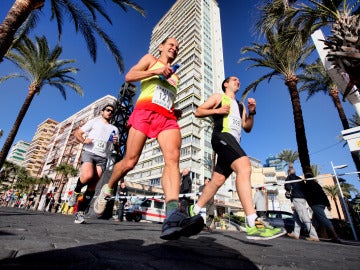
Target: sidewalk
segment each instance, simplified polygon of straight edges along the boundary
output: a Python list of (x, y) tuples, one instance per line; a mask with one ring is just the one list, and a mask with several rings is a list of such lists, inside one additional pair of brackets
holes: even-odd
[(189, 238), (184, 238), (174, 241), (165, 241), (160, 239), (161, 224), (126, 222), (117, 223), (111, 220), (90, 219), (87, 224), (74, 224), (72, 216), (12, 208), (0, 207), (0, 269), (113, 269), (164, 269), (169, 270), (186, 269), (321, 269), (342, 269), (346, 270), (359, 269), (360, 261), (360, 246), (358, 242), (347, 242), (343, 244), (337, 244), (329, 242), (313, 242), (302, 240), (295, 240), (285, 236), (267, 241), (257, 241), (247, 240), (244, 233), (236, 231), (228, 231), (202, 232), (197, 236)]

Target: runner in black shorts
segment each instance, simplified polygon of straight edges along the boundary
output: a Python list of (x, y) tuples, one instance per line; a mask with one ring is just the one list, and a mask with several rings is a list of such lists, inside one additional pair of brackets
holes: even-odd
[(212, 141), (211, 141), (213, 149), (218, 156), (216, 165), (214, 171), (225, 176), (225, 179), (229, 177), (233, 171), (230, 165), (236, 160), (244, 156), (247, 156), (245, 152), (236, 140), (231, 134), (227, 133), (214, 132), (212, 136)]
[(286, 231), (279, 228), (274, 228), (265, 220), (257, 216), (252, 199), (252, 194), (250, 178), (251, 176), (251, 164), (249, 159), (244, 151), (240, 146), (241, 131), (250, 132), (253, 126), (256, 109), (256, 100), (249, 97), (247, 105), (249, 114), (247, 114), (244, 104), (237, 101), (235, 96), (240, 87), (240, 80), (236, 77), (232, 76), (225, 79), (222, 84), (222, 89), (225, 94), (214, 94), (204, 103), (198, 107), (195, 113), (195, 117), (205, 117), (212, 116), (214, 123), (214, 129), (212, 137), (212, 147), (218, 156), (216, 165), (213, 172), (211, 181), (205, 186), (202, 194), (197, 203), (189, 207), (189, 212), (190, 216), (198, 214), (210, 199), (215, 195), (217, 191), (225, 182), (233, 171), (236, 175), (236, 189), (241, 203), (245, 213), (247, 222), (246, 231), (248, 239), (264, 240), (274, 238), (283, 235)]

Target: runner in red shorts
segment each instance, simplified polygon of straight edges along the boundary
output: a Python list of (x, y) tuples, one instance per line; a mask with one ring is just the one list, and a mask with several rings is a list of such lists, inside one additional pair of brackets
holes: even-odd
[(178, 52), (178, 43), (176, 39), (172, 38), (167, 38), (159, 45), (160, 57), (157, 58), (150, 54), (143, 56), (136, 65), (132, 67), (126, 75), (126, 81), (129, 82), (141, 81), (141, 91), (133, 112), (128, 120), (129, 130), (125, 157), (115, 165), (111, 176), (108, 183), (102, 187), (101, 191), (94, 204), (94, 210), (96, 214), (101, 215), (106, 208), (107, 198), (112, 196), (114, 184), (124, 178), (128, 172), (134, 168), (138, 161), (147, 138), (156, 138), (160, 146), (164, 159), (164, 164), (163, 173), (161, 181), (166, 200), (166, 218), (163, 224), (161, 238), (168, 240), (178, 239), (181, 236), (190, 236), (199, 233), (203, 227), (203, 219), (199, 214), (191, 218), (185, 213), (180, 210), (178, 201), (180, 188), (180, 176), (179, 163), (181, 143), (181, 135), (179, 126), (176, 119), (181, 116), (181, 111), (174, 109), (174, 103), (177, 92), (179, 79), (170, 66), (177, 56)]

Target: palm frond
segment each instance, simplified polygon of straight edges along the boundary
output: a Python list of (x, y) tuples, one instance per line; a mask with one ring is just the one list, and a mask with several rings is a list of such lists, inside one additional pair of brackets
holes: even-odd
[(19, 73), (14, 73), (10, 74), (0, 77), (0, 83), (2, 83), (8, 80), (9, 79), (15, 78), (19, 78), (19, 77), (27, 79), (26, 76), (23, 75)]
[(146, 12), (145, 11), (142, 7), (131, 1), (125, 0), (112, 0), (112, 2), (113, 2), (119, 6), (125, 11), (127, 11), (127, 6), (130, 7), (135, 10), (139, 13), (144, 17), (146, 16)]

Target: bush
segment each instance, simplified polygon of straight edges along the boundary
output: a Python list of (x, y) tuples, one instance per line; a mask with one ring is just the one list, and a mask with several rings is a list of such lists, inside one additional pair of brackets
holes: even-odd
[[(347, 222), (343, 220), (335, 219), (331, 219), (331, 221), (335, 229), (335, 230), (340, 238), (346, 240), (354, 240), (354, 237), (352, 232), (351, 225)], [(357, 235), (359, 235), (359, 230), (356, 231)]]
[[(234, 215), (230, 215), (230, 220), (235, 223), (239, 225), (243, 225), (245, 222), (245, 217), (241, 216)], [(229, 219), (229, 215), (227, 214), (226, 213), (224, 218), (226, 219)]]

